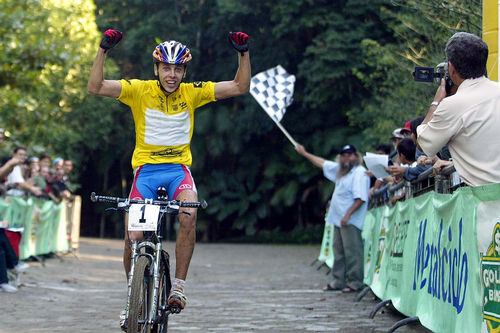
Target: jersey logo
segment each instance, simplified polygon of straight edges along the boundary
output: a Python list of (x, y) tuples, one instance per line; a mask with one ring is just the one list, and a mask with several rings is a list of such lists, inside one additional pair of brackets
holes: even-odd
[(164, 100), (162, 96), (158, 95), (160, 106), (160, 110), (163, 110), (164, 108)]
[(190, 189), (193, 187), (189, 184), (183, 184), (179, 186), (178, 189), (182, 190), (185, 189)]
[(181, 102), (179, 105), (182, 109), (186, 109), (187, 108), (187, 104), (185, 102)]
[(166, 149), (156, 152), (152, 152), (151, 155), (151, 157), (177, 157), (182, 155), (182, 151), (176, 150), (175, 150), (172, 148), (166, 148)]
[(197, 88), (202, 88), (203, 86), (203, 82), (199, 81), (195, 81), (197, 82), (193, 82), (194, 87)]

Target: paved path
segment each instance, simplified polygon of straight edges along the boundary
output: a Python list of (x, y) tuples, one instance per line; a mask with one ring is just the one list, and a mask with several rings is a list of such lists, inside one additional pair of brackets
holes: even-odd
[[(188, 306), (181, 314), (170, 316), (169, 332), (354, 332), (386, 332), (396, 321), (404, 319), (390, 311), (384, 311), (369, 320), (369, 314), (377, 303), (371, 293), (356, 303), (354, 294), (324, 292), (320, 290), (329, 280), (324, 269), (318, 271), (311, 263), (318, 253), (319, 246), (256, 245), (234, 244), (197, 244), (190, 269), (186, 290), (188, 298)], [(29, 263), (32, 267), (22, 277), (23, 286), (17, 294), (0, 293), (0, 333), (35, 332), (120, 332), (118, 325), (118, 315), (124, 304), (126, 291), (125, 278), (121, 264), (122, 241), (82, 238), (78, 256), (65, 255), (62, 261), (56, 258), (46, 260), (44, 268), (40, 263)], [(400, 328), (396, 332), (428, 332), (424, 327), (418, 325)], [(172, 252), (173, 246), (170, 242), (167, 247)]]

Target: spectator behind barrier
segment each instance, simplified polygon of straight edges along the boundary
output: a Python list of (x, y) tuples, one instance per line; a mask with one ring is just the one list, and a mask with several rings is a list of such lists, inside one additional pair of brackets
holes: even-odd
[(65, 180), (66, 180), (68, 176), (71, 172), (73, 169), (73, 164), (72, 160), (68, 159), (65, 159), (63, 163), (63, 167), (65, 174)]
[(412, 139), (408, 138), (405, 138), (398, 144), (397, 149), (401, 162), (410, 166), (415, 166), (416, 162), (415, 158), (416, 154), (416, 146)]
[(390, 152), (389, 158), (393, 163), (394, 164), (399, 164), (399, 161), (397, 153), (397, 146), (400, 141), (406, 137), (400, 132), (404, 129), (402, 128), (398, 128), (394, 130), (390, 139), (392, 143), (394, 150), (391, 154)]
[[(375, 147), (375, 154), (384, 155), (389, 155), (391, 151), (391, 147), (389, 145), (385, 144), (380, 144)], [(369, 177), (374, 178), (374, 176), (370, 170), (367, 170), (366, 173)]]
[(63, 168), (62, 165), (61, 166), (55, 169), (55, 178), (51, 185), (51, 190), (58, 199), (58, 203), (59, 202), (63, 199), (69, 199), (71, 194), (70, 193), (67, 188), (64, 179), (65, 173)]
[(53, 162), (53, 168), (57, 170), (59, 168), (63, 168), (64, 163), (64, 159), (60, 157), (56, 157)]
[(42, 154), (39, 159), (40, 161), (40, 166), (46, 166), (50, 168), (52, 165), (52, 160), (50, 155), (46, 154)]
[(411, 132), (412, 134), (411, 127), (411, 121), (407, 121), (405, 124), (405, 126), (400, 130), (400, 134), (404, 136), (404, 138), (412, 137), (411, 136)]
[(46, 198), (50, 198), (47, 195), (46, 189), (47, 185), (46, 178), (48, 176), (49, 172), (49, 168), (46, 166), (41, 166), (39, 172), (32, 172), (31, 175), (30, 181), (33, 182), (34, 186), (38, 187), (43, 190), (41, 191), (43, 192), (42, 196)]
[(73, 168), (73, 164), (72, 160), (68, 159), (65, 159), (63, 164), (64, 174), (63, 178), (66, 188), (69, 192), (74, 193), (78, 188), (77, 183), (76, 185), (73, 181), (73, 177), (69, 177), (72, 172)]
[[(403, 166), (409, 168), (415, 168), (416, 164), (415, 158), (417, 149), (415, 144), (411, 138), (407, 137), (400, 142), (397, 147), (399, 158)], [(406, 188), (401, 188), (395, 192), (391, 199), (393, 205), (397, 201), (402, 199), (406, 197)], [(396, 183), (402, 180), (401, 178), (397, 178)]]
[(386, 144), (378, 144), (375, 148), (375, 153), (378, 154), (382, 154), (389, 155), (391, 151), (391, 149), (390, 145)]
[[(401, 166), (396, 165), (388, 167), (388, 172), (394, 177), (398, 179), (403, 178), (409, 181), (416, 179), (420, 174), (431, 167), (430, 165), (419, 165), (415, 163), (413, 166)], [(417, 126), (421, 123), (425, 116), (421, 116), (413, 119), (408, 123), (410, 130), (410, 136), (412, 141), (416, 144), (416, 132), (412, 131), (412, 127), (415, 130)], [(417, 148), (415, 151), (415, 155), (413, 159), (415, 162), (421, 156), (425, 154)]]
[[(417, 129), (419, 145), (428, 156), (434, 157), (442, 147), (447, 144), (456, 170), (463, 181), (468, 185), (475, 186), (491, 183), (500, 183), (500, 140), (498, 140), (498, 132), (500, 128), (500, 114), (498, 110), (500, 103), (500, 83), (489, 80), (486, 76), (486, 64), (488, 56), (488, 45), (478, 37), (470, 33), (460, 32), (453, 35), (448, 41), (445, 48), (449, 75), (456, 89), (456, 93), (448, 95), (445, 88), (445, 79), (441, 81), (427, 115), (421, 125)], [(487, 144), (488, 152), (484, 152)]]
[(42, 190), (25, 181), (23, 174), (23, 170), (21, 166), (25, 162), (27, 157), (27, 153), (26, 148), (22, 146), (15, 147), (13, 158), (14, 157), (22, 161), (22, 162), (14, 167), (7, 177), (6, 186), (15, 187), (7, 191), (7, 195), (22, 197), (25, 193), (24, 191), (30, 192), (37, 196), (42, 195)]
[(5, 184), (7, 180), (7, 176), (11, 173), (15, 166), (22, 164), (24, 162), (16, 156), (12, 156), (14, 157), (4, 159), (2, 162), (2, 166), (0, 168), (0, 177), (2, 180), (2, 185), (4, 185)]
[[(372, 198), (375, 191), (381, 188), (383, 184), (389, 183), (394, 181), (392, 177), (390, 176), (389, 176), (383, 179), (381, 178), (376, 179), (374, 184), (370, 187), (369, 197)], [(390, 145), (384, 144), (380, 144), (376, 146), (375, 151), (376, 154), (389, 155), (390, 155), (391, 151), (391, 149)], [(369, 177), (374, 177), (372, 173), (368, 170), (366, 172)], [(392, 162), (389, 158), (388, 165), (392, 165)]]

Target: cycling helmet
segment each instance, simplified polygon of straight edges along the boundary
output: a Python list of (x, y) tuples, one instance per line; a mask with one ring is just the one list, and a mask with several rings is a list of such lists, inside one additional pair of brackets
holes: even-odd
[(190, 51), (187, 47), (179, 42), (172, 40), (161, 43), (157, 46), (152, 54), (155, 61), (160, 62), (171, 64), (187, 64), (192, 58)]

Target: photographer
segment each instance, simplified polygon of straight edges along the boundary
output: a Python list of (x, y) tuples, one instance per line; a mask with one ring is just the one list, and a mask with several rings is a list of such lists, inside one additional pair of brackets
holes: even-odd
[[(445, 86), (445, 79), (441, 81), (427, 115), (421, 125), (417, 127), (418, 143), (424, 152), (431, 157), (435, 156), (440, 149), (447, 144), (456, 170), (463, 181), (467, 184), (473, 186), (500, 182), (500, 142), (497, 138), (497, 134), (500, 129), (500, 114), (498, 110), (500, 102), (500, 84), (489, 80), (486, 76), (486, 63), (488, 55), (488, 47), (485, 42), (475, 35), (463, 32), (459, 32), (453, 35), (447, 42), (445, 51), (448, 62), (449, 77), (457, 89), (454, 95), (447, 94)], [(488, 145), (488, 153), (483, 149)]]

